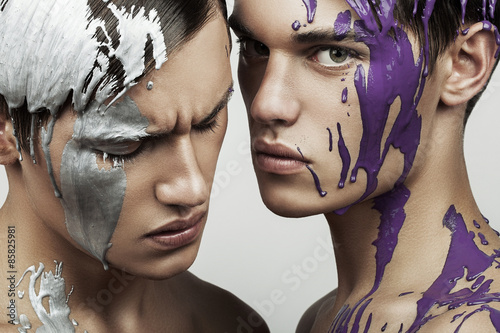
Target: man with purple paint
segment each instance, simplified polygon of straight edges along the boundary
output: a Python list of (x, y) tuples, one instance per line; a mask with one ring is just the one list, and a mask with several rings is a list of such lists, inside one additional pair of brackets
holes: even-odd
[(239, 80), (249, 116), (253, 160), (262, 198), (269, 209), (282, 216), (295, 217), (324, 214), (330, 228), (336, 256), (339, 286), (312, 305), (299, 322), (298, 332), (500, 332), (500, 240), (478, 209), (469, 186), (463, 152), (464, 124), (488, 82), (498, 60), (500, 9), (495, 0), (444, 1), (428, 0), (342, 0), (294, 1), (237, 0), (230, 23), (240, 41)]
[(229, 53), (231, 43), (228, 33), (226, 2), (220, 0), (0, 0), (0, 164), (5, 166), (9, 182), (8, 198), (0, 210), (0, 268), (1, 332), (36, 332), (40, 333), (105, 332), (133, 333), (142, 332), (239, 332), (252, 325), (255, 332), (270, 332), (262, 318), (234, 295), (187, 272), (196, 258), (207, 219), (212, 182), (227, 123), (227, 105), (233, 90)]

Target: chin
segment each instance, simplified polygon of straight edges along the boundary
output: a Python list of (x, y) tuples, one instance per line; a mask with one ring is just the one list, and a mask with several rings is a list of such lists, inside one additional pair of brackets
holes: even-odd
[(110, 266), (117, 269), (121, 270), (138, 277), (153, 280), (163, 280), (168, 279), (184, 272), (190, 268), (196, 258), (198, 252), (199, 244), (189, 244), (191, 245), (168, 253), (158, 254), (154, 257), (134, 258), (116, 258), (116, 261), (110, 256)]
[(327, 196), (321, 197), (316, 189), (309, 186), (307, 189), (301, 188), (294, 188), (286, 185), (281, 187), (273, 185), (269, 183), (259, 184), (260, 193), (264, 203), (269, 210), (280, 216), (291, 218), (297, 218), (331, 213), (343, 208), (351, 205), (359, 199), (363, 193), (364, 188), (362, 183), (355, 186), (359, 188), (354, 187), (341, 189), (337, 188), (331, 189), (326, 188)]

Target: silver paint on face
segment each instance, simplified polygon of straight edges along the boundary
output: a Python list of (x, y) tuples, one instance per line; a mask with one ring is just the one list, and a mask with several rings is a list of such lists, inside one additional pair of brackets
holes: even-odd
[[(137, 107), (128, 102), (108, 113), (105, 109), (126, 93), (145, 72), (145, 47), (148, 42), (152, 43), (156, 70), (160, 68), (167, 59), (165, 42), (157, 12), (133, 7), (129, 10), (104, 0), (104, 4), (117, 21), (118, 40), (112, 40), (103, 20), (94, 16), (86, 0), (9, 0), (0, 7), (0, 41), (0, 94), (5, 98), (11, 117), (26, 101), (29, 114), (49, 111), (51, 117), (47, 127), (41, 130), (42, 149), (45, 157), (49, 174), (56, 196), (60, 198), (66, 214), (66, 225), (71, 236), (107, 266), (104, 257), (122, 205), (126, 185), (125, 174), (119, 161), (115, 161), (114, 167), (110, 170), (99, 170), (94, 153), (85, 138), (94, 136), (96, 140), (121, 139), (116, 127), (129, 136), (130, 126), (120, 127), (128, 116), (137, 120)], [(50, 147), (60, 109), (72, 92), (71, 104), (78, 114), (74, 137), (65, 148), (61, 168), (61, 189), (56, 185)], [(118, 77), (109, 73), (112, 56), (120, 62), (124, 71), (123, 76)], [(30, 150), (31, 159), (35, 162), (34, 131), (33, 127), (31, 131)], [(107, 38), (103, 41), (98, 40), (97, 35), (101, 30)], [(145, 122), (141, 121), (137, 125), (142, 132)], [(97, 117), (97, 108), (107, 115)], [(88, 131), (88, 135), (76, 130), (81, 127)], [(104, 102), (112, 97), (113, 101), (105, 107)], [(119, 115), (118, 110), (124, 111), (125, 115)], [(37, 123), (32, 119), (32, 127)]]
[[(65, 212), (67, 228), (72, 238), (76, 240), (80, 245), (101, 261), (107, 270), (108, 264), (105, 258), (106, 253), (111, 245), (109, 242), (117, 224), (123, 203), (126, 186), (126, 175), (121, 161), (115, 161), (111, 167), (99, 167), (96, 151), (101, 147), (112, 147), (123, 142), (137, 141), (147, 136), (146, 129), (149, 124), (147, 118), (143, 117), (137, 106), (130, 97), (126, 96), (123, 100), (110, 107), (100, 106), (96, 102), (92, 102), (87, 110), (79, 114), (74, 126), (74, 133), (72, 138), (66, 145), (64, 149), (61, 166), (61, 188), (64, 195), (61, 201)], [(99, 154), (104, 161), (104, 154)], [(106, 110), (103, 114), (101, 109)]]
[[(34, 265), (27, 268), (16, 285), (17, 288), (22, 282), (27, 273), (31, 273), (29, 284), (29, 296), (32, 307), (43, 325), (36, 330), (36, 333), (46, 333), (75, 332), (72, 321), (69, 319), (70, 311), (67, 301), (65, 280), (62, 276), (62, 263), (56, 263), (55, 275), (52, 271), (44, 274), (44, 266), (41, 262), (37, 270)], [(21, 314), (18, 321), (22, 326), (18, 328), (18, 331), (25, 332), (32, 327), (28, 318), (25, 314)], [(49, 311), (43, 306), (43, 299), (48, 297)], [(36, 291), (36, 285), (39, 281), (39, 291), (37, 295)]]

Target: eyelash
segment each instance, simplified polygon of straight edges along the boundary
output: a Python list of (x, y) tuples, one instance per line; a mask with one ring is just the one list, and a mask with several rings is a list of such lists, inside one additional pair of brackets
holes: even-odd
[[(106, 160), (110, 160), (116, 162), (126, 162), (130, 163), (134, 161), (138, 157), (146, 151), (153, 143), (153, 138), (145, 138), (137, 149), (131, 153), (122, 155), (118, 155), (107, 153), (103, 151), (97, 150), (94, 152), (99, 156), (101, 156), (104, 161), (104, 156), (106, 156)], [(197, 132), (201, 134), (206, 133), (210, 131), (214, 133), (220, 125), (219, 121), (220, 113), (218, 113), (211, 122), (207, 124), (193, 126), (193, 129)]]
[[(315, 63), (315, 65), (319, 66), (323, 69), (331, 71), (340, 70), (351, 68), (350, 64), (353, 60), (362, 58), (358, 52), (354, 50), (349, 48), (336, 45), (323, 45), (321, 46), (316, 46), (308, 51), (308, 53), (313, 55), (308, 56), (307, 58)], [(324, 51), (335, 48), (346, 51), (348, 56), (344, 63), (337, 65), (325, 65), (314, 59), (320, 51)], [(240, 36), (242, 37), (238, 37), (237, 43), (240, 44), (239, 51), (240, 49), (240, 54), (247, 58), (268, 58), (264, 55), (250, 55), (248, 51), (245, 48), (247, 47), (247, 43), (252, 42), (259, 43), (265, 46), (266, 45), (260, 42), (244, 36)]]
[(201, 134), (203, 134), (209, 132), (215, 133), (215, 131), (220, 125), (219, 120), (220, 116), (220, 112), (223, 108), (223, 106), (212, 120), (210, 123), (201, 125), (194, 125), (193, 127), (195, 131)]

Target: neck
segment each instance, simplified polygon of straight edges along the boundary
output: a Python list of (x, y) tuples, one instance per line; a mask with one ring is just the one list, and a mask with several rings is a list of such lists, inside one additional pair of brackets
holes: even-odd
[(450, 281), (454, 280), (465, 285), (465, 273), (470, 284), (465, 287), (471, 290), (478, 288), (470, 285), (483, 281), (473, 281), (490, 267), (497, 256), (496, 249), (500, 248), (499, 239), (480, 213), (474, 201), (465, 173), (459, 174), (458, 169), (450, 173), (449, 181), (437, 181), (431, 178), (399, 186), (392, 191), (352, 207), (343, 215), (330, 214), (326, 216), (330, 226), (337, 264), (339, 284), (335, 308), (336, 313), (345, 305), (350, 306), (351, 314), (376, 299), (411, 300), (413, 305), (419, 300), (418, 313), (426, 313), (425, 302), (420, 303), (420, 299), (427, 299), (431, 305), (444, 303), (452, 299), (451, 290), (454, 285), (448, 289), (443, 287)]
[[(84, 329), (104, 330), (111, 324), (122, 323), (125, 317), (128, 325), (141, 320), (165, 317), (165, 313), (160, 315), (155, 312), (160, 301), (165, 311), (165, 299), (170, 297), (170, 288), (166, 287), (168, 283), (176, 283), (174, 278), (162, 283), (161, 296), (158, 291), (157, 282), (128, 274), (117, 268), (111, 267), (106, 271), (100, 261), (79, 249), (56, 231), (45, 225), (34, 211), (25, 208), (29, 206), (25, 204), (29, 199), (23, 186), (12, 183), (17, 181), (15, 170), (8, 170), (10, 191), (4, 206), (0, 210), (0, 224), (4, 231), (1, 237), (11, 237), (15, 258), (10, 263), (9, 271), (2, 271), (2, 280), (10, 278), (12, 292), (8, 298), (15, 301), (18, 315), (26, 313), (32, 322), (38, 318), (43, 322), (42, 318), (48, 314), (45, 308), (49, 308), (53, 320), (59, 313), (67, 325), (75, 325), (67, 320), (76, 319)], [(45, 305), (44, 296), (52, 301), (49, 307)], [(12, 289), (12, 284), (18, 285)]]

